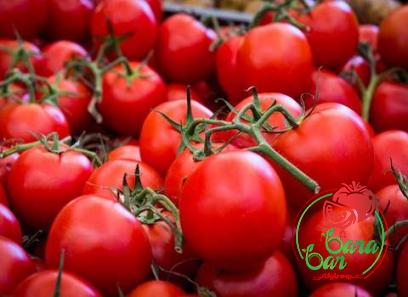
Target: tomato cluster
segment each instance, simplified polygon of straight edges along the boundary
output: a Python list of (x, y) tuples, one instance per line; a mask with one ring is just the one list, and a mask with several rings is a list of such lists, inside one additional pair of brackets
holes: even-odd
[[(249, 26), (221, 26), (216, 19), (210, 27), (186, 12), (164, 17), (162, 0), (0, 0), (0, 296), (25, 297), (71, 296), (188, 297), (290, 297), (407, 296), (408, 238), (408, 32), (408, 5), (402, 6), (387, 16), (379, 25), (360, 25), (348, 3), (339, 0), (308, 3), (299, 0), (267, 1)], [(329, 192), (355, 182), (363, 185), (385, 222), (386, 248), (381, 261), (366, 278), (318, 280), (297, 256), (293, 244), (298, 214), (316, 194)], [(323, 255), (327, 252), (321, 239), (326, 227), (322, 212), (313, 212), (303, 218), (300, 242), (315, 242), (314, 248)], [(379, 241), (376, 217), (371, 214), (337, 234), (341, 240)], [(347, 255), (348, 272), (355, 273), (374, 260), (371, 254)]]

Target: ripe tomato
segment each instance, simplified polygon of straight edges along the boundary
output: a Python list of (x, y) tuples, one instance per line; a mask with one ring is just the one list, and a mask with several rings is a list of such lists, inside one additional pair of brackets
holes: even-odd
[(152, 11), (155, 16), (157, 23), (160, 23), (161, 19), (162, 21), (163, 11), (163, 0), (146, 0), (146, 1), (149, 5)]
[(193, 83), (208, 78), (213, 69), (215, 56), (213, 51), (211, 51), (210, 46), (216, 40), (216, 35), (214, 31), (209, 29), (189, 15), (183, 14), (177, 14), (168, 18), (161, 24), (155, 53), (159, 67), (164, 76), (171, 81), (183, 83)]
[[(14, 291), (11, 297), (28, 297), (32, 296), (41, 297), (46, 297), (53, 296), (56, 286), (58, 274), (58, 271), (54, 270), (44, 270), (30, 276), (20, 283)], [(60, 297), (69, 297), (73, 296), (80, 297), (103, 297), (92, 285), (72, 274), (63, 271), (61, 278), (60, 291)]]
[(147, 236), (138, 220), (119, 203), (97, 197), (85, 197), (76, 199), (64, 207), (54, 221), (49, 234), (46, 249), (46, 262), (49, 267), (57, 267), (61, 251), (65, 249), (65, 258), (64, 269), (86, 279), (108, 296), (116, 295), (118, 285), (126, 293), (145, 278), (149, 274), (152, 257), (151, 248)]
[[(314, 94), (318, 91), (318, 98), (313, 98), (310, 96), (306, 96), (305, 99), (306, 107), (309, 108), (313, 106), (313, 104), (317, 103), (332, 102), (339, 103), (347, 106), (353, 110), (358, 114), (362, 113), (361, 112), (361, 101), (358, 94), (345, 80), (331, 72), (327, 71), (315, 70), (313, 74), (313, 83), (314, 85), (310, 92)], [(313, 102), (315, 100), (318, 102)]]
[(311, 294), (310, 297), (356, 297), (354, 296), (363, 297), (374, 297), (368, 292), (362, 288), (353, 284), (347, 283), (331, 283), (320, 287)]
[(100, 167), (95, 169), (87, 181), (83, 190), (83, 194), (91, 194), (117, 201), (114, 191), (117, 189), (123, 189), (123, 179), (125, 172), (127, 175), (127, 182), (132, 189), (136, 180), (134, 174), (137, 164), (140, 168), (141, 180), (143, 186), (157, 190), (161, 188), (163, 184), (162, 178), (160, 176), (154, 169), (147, 164), (142, 162), (138, 162), (131, 160), (113, 160), (105, 163)]
[(310, 48), (305, 35), (298, 29), (291, 25), (283, 23), (274, 23), (265, 26), (257, 27), (248, 32), (242, 43), (238, 51), (237, 61), (242, 81), (243, 90), (251, 86), (256, 86), (259, 92), (281, 92), (295, 98), (310, 87), (312, 76), (312, 56)]
[(377, 50), (379, 29), (380, 28), (376, 25), (370, 24), (359, 25), (359, 42), (361, 42), (368, 43), (376, 54)]
[(57, 104), (63, 113), (69, 125), (72, 134), (78, 135), (90, 127), (92, 122), (92, 117), (87, 108), (91, 100), (92, 95), (89, 89), (82, 83), (68, 78), (60, 77), (56, 78), (54, 75), (47, 80), (52, 84), (54, 84), (58, 92), (63, 94), (57, 97)]
[(395, 129), (402, 130), (408, 132), (408, 85), (401, 83), (384, 81), (376, 89), (371, 106), (370, 120), (376, 131), (383, 131)]
[(45, 31), (45, 34), (50, 38), (54, 40), (67, 40), (84, 41), (89, 35), (89, 30), (91, 17), (94, 7), (92, 0), (72, 0), (68, 1), (52, 0), (47, 1), (48, 15)]
[(216, 56), (216, 65), (217, 77), (220, 84), (223, 90), (227, 96), (229, 101), (233, 104), (237, 104), (245, 95), (244, 88), (240, 80), (240, 75), (237, 74), (239, 70), (239, 66), (237, 61), (238, 53), (240, 47), (244, 40), (244, 37), (240, 36), (234, 36), (229, 39), (225, 42), (217, 49)]
[[(0, 79), (3, 80), (5, 75), (12, 65), (14, 52), (18, 49), (18, 43), (16, 40), (0, 39)], [(40, 49), (32, 43), (25, 41), (23, 43), (23, 47), (27, 52), (30, 56), (30, 61), (34, 67), (37, 67), (37, 64), (41, 63), (42, 57)], [(18, 62), (16, 66), (19, 69), (24, 72), (27, 72), (27, 69), (23, 63)], [(0, 2), (0, 7), (2, 5)]]
[[(140, 137), (140, 147), (142, 159), (158, 171), (163, 176), (166, 174), (167, 170), (176, 157), (177, 151), (181, 143), (181, 136), (166, 120), (157, 110), (165, 114), (174, 121), (178, 123), (184, 123), (186, 118), (187, 105), (186, 100), (177, 100), (175, 101), (165, 102), (155, 108), (155, 110), (149, 113), (143, 125)], [(193, 100), (192, 99), (191, 104), (193, 116), (199, 118), (208, 118), (212, 116), (212, 112), (201, 104)]]
[[(176, 100), (183, 99), (185, 100), (187, 96), (186, 94), (187, 85), (183, 84), (173, 83), (171, 83), (167, 85), (167, 101), (172, 101)], [(204, 104), (205, 102), (203, 98), (201, 96), (195, 89), (191, 88), (190, 91), (191, 99)]]
[(378, 38), (378, 46), (379, 52), (385, 63), (391, 66), (398, 66), (408, 68), (408, 31), (403, 29), (408, 26), (408, 5), (405, 5), (395, 10), (386, 17), (380, 24), (380, 30)]
[(83, 58), (87, 56), (87, 51), (80, 45), (74, 42), (61, 40), (62, 41), (57, 41), (46, 46), (43, 50), (43, 59), (36, 64), (36, 69), (39, 74), (47, 77), (53, 75), (57, 73), (63, 69), (66, 63), (75, 58)]
[(119, 160), (124, 160), (141, 161), (140, 151), (140, 147), (138, 145), (128, 144), (119, 147), (111, 151), (108, 155), (108, 161)]
[(157, 280), (154, 280), (143, 283), (130, 292), (127, 296), (130, 297), (159, 297), (157, 296), (164, 297), (178, 297), (186, 293), (182, 289), (171, 283), (166, 281)]
[(395, 184), (395, 178), (392, 173), (391, 168), (391, 160), (394, 167), (400, 171), (405, 175), (408, 175), (408, 150), (403, 148), (408, 148), (408, 134), (407, 132), (395, 130), (396, 131), (389, 131), (383, 132), (373, 137), (374, 157), (374, 165), (368, 184), (372, 191), (377, 191), (388, 185)]
[(0, 203), (0, 236), (8, 238), (14, 241), (19, 244), (22, 242), (22, 233), (20, 225), (17, 219), (10, 209), (4, 205), (5, 204)]
[[(18, 159), (19, 155), (18, 153), (14, 153), (14, 154), (8, 156), (4, 158), (0, 158), (0, 184), (1, 184), (0, 188), (4, 185), (6, 185), (8, 175), (15, 161)], [(0, 146), (0, 151), (2, 151), (6, 150), (6, 148)], [(4, 197), (6, 197), (5, 192), (0, 189), (0, 193), (4, 192)], [(2, 196), (1, 193), (0, 196)]]
[(316, 67), (324, 66), (334, 70), (338, 69), (344, 65), (355, 53), (357, 48), (359, 35), (358, 21), (354, 13), (348, 4), (342, 1), (328, 1), (317, 5), (310, 13), (300, 17), (299, 20), (310, 28), (305, 33), (310, 45), (313, 55), (314, 63)]
[[(358, 76), (361, 80), (365, 86), (367, 86), (369, 82), (371, 76), (370, 73), (370, 69), (368, 63), (363, 57), (356, 55), (351, 58), (343, 67), (343, 71), (354, 71)], [(352, 81), (352, 84), (355, 89), (359, 92), (360, 91), (357, 85), (356, 81)]]
[(398, 260), (397, 275), (396, 274), (397, 282), (398, 296), (407, 296), (408, 294), (408, 283), (406, 280), (406, 276), (408, 272), (408, 244), (405, 244), (401, 253)]
[(0, 204), (2, 204), (6, 206), (10, 205), (8, 203), (8, 202), (6, 193), (4, 189), (4, 187), (2, 183), (0, 183)]
[(200, 285), (205, 286), (214, 291), (219, 297), (265, 297), (274, 296), (297, 297), (297, 284), (296, 275), (290, 263), (280, 251), (276, 251), (263, 263), (258, 267), (246, 271), (238, 272), (228, 272), (205, 263), (200, 269), (197, 280)]
[(157, 31), (157, 23), (154, 15), (150, 7), (145, 1), (131, 0), (111, 0), (109, 1), (101, 1), (94, 11), (91, 22), (91, 33), (94, 38), (98, 38), (108, 35), (108, 31), (106, 23), (109, 19), (112, 23), (115, 35), (120, 36), (126, 34), (131, 35), (126, 40), (122, 42), (120, 46), (124, 55), (130, 59), (143, 59), (146, 55), (153, 47), (156, 39)]
[(197, 170), (192, 173), (186, 182), (179, 202), (181, 223), (186, 240), (191, 246), (194, 252), (207, 262), (211, 262), (220, 267), (245, 269), (249, 265), (253, 265), (269, 256), (280, 244), (286, 219), (286, 205), (284, 192), (279, 178), (271, 166), (260, 156), (252, 152), (234, 151), (215, 155), (204, 160)]
[(35, 265), (31, 260), (29, 256), (20, 245), (9, 239), (4, 237), (0, 237), (0, 295), (6, 295), (11, 294), (17, 285), (23, 280), (27, 277), (35, 272)]
[[(302, 108), (295, 100), (290, 97), (280, 93), (262, 93), (258, 95), (261, 107), (264, 111), (270, 107), (275, 101), (277, 105), (281, 105), (287, 109), (295, 118), (299, 117), (302, 113)], [(269, 117), (267, 123), (272, 127), (276, 128), (276, 130), (283, 130), (289, 127), (284, 117), (281, 113), (276, 112)], [(231, 143), (240, 148), (246, 148), (257, 145), (255, 142), (249, 135), (243, 134), (233, 139)], [(218, 133), (214, 135), (217, 140), (220, 136), (222, 141), (227, 141), (237, 133), (230, 131), (223, 133)], [(235, 107), (236, 110), (240, 110), (248, 104), (253, 101), (253, 96), (249, 96), (243, 100), (237, 105)], [(272, 144), (274, 139), (276, 138), (278, 134), (265, 132), (264, 131), (263, 135), (269, 144)], [(236, 113), (230, 112), (225, 119), (228, 121), (232, 121)], [(247, 115), (252, 115), (249, 111)]]
[(14, 164), (7, 180), (7, 189), (10, 195), (10, 202), (18, 217), (31, 229), (36, 230), (49, 228), (53, 220), (63, 206), (73, 199), (80, 195), (85, 184), (93, 169), (91, 161), (81, 153), (70, 150), (64, 147), (63, 152), (58, 154), (47, 151), (45, 147), (41, 145), (30, 149), (22, 153), (18, 159)]
[(70, 133), (68, 124), (64, 115), (61, 110), (57, 107), (46, 103), (44, 104), (31, 103), (25, 104), (9, 103), (0, 110), (0, 139), (8, 139), (21, 140), (25, 142), (29, 142), (37, 140), (36, 135), (42, 134), (46, 135), (52, 132), (57, 132), (61, 139), (69, 135)]
[(47, 13), (47, 0), (18, 0), (16, 1), (0, 0), (0, 36), (11, 38), (15, 38), (15, 31), (16, 29), (23, 38), (29, 39), (37, 37), (45, 24)]
[(103, 118), (103, 123), (110, 129), (119, 134), (129, 136), (135, 136), (139, 134), (144, 120), (150, 111), (165, 100), (166, 92), (166, 87), (160, 76), (148, 66), (135, 62), (131, 62), (130, 66), (134, 73), (134, 77), (125, 78), (126, 72), (125, 67), (121, 65), (104, 74), (103, 79), (103, 91), (102, 102), (98, 104), (98, 108)]
[[(364, 122), (357, 114), (347, 107), (336, 103), (322, 103), (317, 106), (311, 115), (307, 117), (295, 128), (278, 136), (273, 143), (275, 149), (305, 173), (318, 182), (322, 190), (326, 190), (338, 187), (343, 183), (359, 182), (365, 184), (371, 172), (373, 164), (373, 150), (370, 136)], [(282, 180), (289, 204), (297, 210), (314, 195), (286, 171), (274, 165)], [(341, 133), (337, 132), (340, 126)]]

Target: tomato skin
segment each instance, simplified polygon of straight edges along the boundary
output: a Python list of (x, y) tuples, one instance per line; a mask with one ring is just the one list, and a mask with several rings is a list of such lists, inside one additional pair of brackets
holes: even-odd
[(35, 265), (31, 260), (28, 254), (24, 251), (22, 247), (13, 241), (7, 238), (0, 236), (0, 294), (5, 295), (11, 294), (12, 292), (19, 283), (27, 277), (35, 272)]
[(382, 132), (382, 131), (398, 129), (408, 132), (408, 86), (402, 83), (383, 81), (377, 88), (374, 95), (371, 107), (370, 120), (376, 131)]
[(123, 160), (119, 159), (106, 162), (100, 167), (95, 169), (86, 182), (83, 190), (83, 194), (92, 194), (115, 201), (117, 200), (116, 196), (113, 191), (116, 189), (123, 189), (123, 177), (125, 173), (128, 175), (127, 180), (130, 187), (133, 188), (135, 181), (135, 170), (137, 165), (139, 165), (142, 185), (158, 191), (162, 186), (163, 182), (159, 174), (151, 167), (147, 164), (142, 162), (138, 162), (131, 160)]
[[(368, 85), (370, 78), (370, 71), (368, 63), (364, 58), (358, 55), (351, 57), (351, 59), (343, 66), (343, 71), (354, 71), (359, 77), (366, 87)], [(359, 92), (359, 88), (355, 82), (352, 84), (355, 89), (355, 90)]]
[(119, 160), (124, 160), (141, 161), (140, 151), (140, 147), (137, 145), (128, 144), (119, 147), (109, 152), (108, 157), (108, 161)]
[(408, 271), (408, 244), (404, 244), (403, 248), (398, 260), (398, 264), (397, 271), (396, 275), (397, 283), (398, 296), (407, 296), (408, 294), (408, 284), (406, 280), (406, 278)]
[(3, 204), (5, 206), (9, 206), (8, 200), (7, 197), (4, 187), (2, 183), (0, 183), (0, 204)]
[(17, 219), (10, 209), (0, 202), (0, 236), (8, 238), (19, 244), (22, 242), (22, 233), (20, 225)]
[(310, 296), (311, 297), (355, 297), (356, 295), (360, 297), (374, 297), (371, 294), (362, 288), (352, 284), (348, 283), (331, 283), (320, 287), (314, 291), (313, 292)]
[(107, 18), (112, 22), (113, 28), (116, 36), (131, 33), (130, 37), (122, 42), (120, 46), (124, 55), (130, 59), (143, 59), (153, 47), (157, 36), (157, 23), (154, 15), (150, 7), (145, 1), (131, 0), (112, 0), (108, 1), (101, 1), (97, 6), (92, 16), (91, 23), (91, 33), (93, 37), (107, 36), (108, 32), (106, 21)]
[(162, 21), (163, 13), (163, 0), (146, 0), (146, 1), (149, 5), (152, 11), (155, 16), (157, 23), (160, 23), (161, 19)]
[(64, 269), (88, 280), (106, 296), (116, 295), (118, 285), (126, 293), (145, 278), (150, 271), (150, 266), (152, 259), (151, 248), (147, 236), (138, 220), (120, 204), (116, 202), (96, 197), (77, 198), (64, 207), (54, 221), (49, 234), (46, 249), (46, 264), (50, 267), (57, 267), (61, 250), (65, 249), (65, 258)]
[(234, 36), (229, 39), (225, 42), (217, 49), (216, 56), (216, 71), (218, 80), (223, 90), (227, 96), (229, 101), (233, 104), (237, 104), (245, 95), (244, 88), (243, 88), (239, 78), (240, 76), (236, 74), (239, 73), (239, 66), (237, 62), (238, 52), (240, 47), (244, 40), (244, 37), (240, 36)]
[[(283, 23), (274, 23), (265, 26), (257, 27), (248, 32), (238, 52), (237, 60), (239, 67), (239, 72), (241, 76), (243, 89), (245, 89), (251, 86), (255, 86), (259, 92), (280, 92), (295, 98), (310, 87), (313, 69), (312, 64), (312, 54), (309, 45), (305, 36), (300, 30), (291, 25)], [(285, 61), (291, 61), (290, 65)], [(291, 47), (290, 51), (286, 50)]]
[(369, 44), (372, 48), (375, 53), (377, 52), (378, 40), (379, 28), (377, 25), (369, 24), (359, 25), (359, 42), (364, 42)]
[(305, 32), (313, 54), (314, 63), (316, 67), (324, 66), (330, 69), (335, 70), (344, 65), (355, 53), (357, 48), (359, 35), (358, 21), (354, 13), (348, 4), (342, 1), (328, 1), (318, 5), (311, 11), (310, 15), (305, 15), (299, 20), (311, 29)]
[(160, 296), (161, 297), (178, 297), (185, 294), (183, 290), (170, 282), (158, 280), (153, 280), (144, 283), (140, 285), (130, 292), (127, 296), (130, 297), (156, 297)]
[(214, 291), (220, 297), (264, 297), (275, 296), (296, 297), (298, 292), (297, 285), (296, 275), (290, 263), (280, 251), (277, 251), (258, 267), (247, 271), (237, 272), (228, 272), (206, 263), (203, 264), (198, 274), (197, 281), (200, 285), (205, 286)]
[[(171, 101), (183, 99), (185, 100), (187, 97), (186, 88), (187, 90), (187, 85), (183, 84), (173, 83), (171, 83), (167, 85), (167, 101)], [(193, 88), (191, 88), (190, 91), (191, 99), (201, 103), (205, 104), (205, 101), (199, 93)]]
[[(3, 80), (5, 75), (9, 69), (11, 65), (13, 60), (12, 55), (10, 55), (9, 51), (14, 51), (18, 48), (18, 44), (16, 40), (6, 39), (0, 39), (0, 79)], [(30, 61), (33, 65), (35, 69), (42, 60), (41, 50), (34, 44), (27, 41), (23, 41), (23, 46), (26, 51), (31, 54)], [(26, 67), (21, 63), (17, 63), (16, 67), (22, 71), (27, 72)], [(1, 2), (0, 5), (1, 7)]]
[(406, 148), (408, 145), (408, 133), (403, 131), (396, 130), (392, 131), (388, 131), (378, 134), (373, 138), (374, 156), (374, 166), (368, 184), (371, 190), (377, 191), (384, 187), (395, 183), (395, 178), (392, 173), (390, 159), (392, 162), (393, 166), (404, 174), (408, 176), (408, 150), (401, 148)]
[(65, 64), (74, 58), (85, 58), (87, 55), (87, 51), (80, 45), (71, 41), (61, 40), (52, 43), (46, 46), (43, 50), (43, 59), (37, 63), (36, 71), (41, 75), (49, 77), (55, 74), (63, 69)]
[(63, 206), (81, 194), (82, 189), (84, 186), (93, 169), (91, 161), (82, 154), (77, 152), (68, 150), (59, 154), (49, 152), (42, 146), (37, 146), (22, 153), (18, 159), (14, 164), (7, 180), (7, 189), (10, 196), (10, 202), (20, 220), (33, 230), (49, 228), (53, 220)]
[(197, 255), (205, 261), (230, 269), (244, 268), (263, 260), (271, 254), (280, 244), (282, 238), (286, 217), (286, 208), (285, 195), (279, 178), (271, 166), (261, 157), (254, 153), (242, 151), (233, 151), (215, 155), (204, 160), (197, 170), (192, 173), (185, 183), (179, 203), (181, 224), (186, 240)]
[[(258, 96), (262, 110), (264, 111), (270, 107), (275, 101), (277, 105), (281, 105), (285, 108), (296, 118), (302, 114), (302, 108), (295, 100), (288, 96), (281, 93), (260, 93)], [(269, 117), (267, 122), (271, 127), (275, 127), (278, 130), (283, 130), (288, 127), (284, 116), (280, 113), (276, 112)], [(245, 134), (242, 134), (233, 139), (231, 143), (237, 147), (244, 148), (255, 146), (256, 142), (249, 136)], [(230, 130), (223, 133), (214, 134), (215, 139), (221, 142), (227, 141), (239, 131)], [(235, 107), (236, 110), (240, 110), (253, 101), (253, 96), (249, 96), (238, 103)], [(273, 145), (273, 141), (277, 136), (278, 134), (264, 132), (263, 135), (269, 144)], [(226, 121), (231, 121), (235, 118), (235, 113), (231, 112), (226, 117)], [(250, 112), (246, 113), (251, 116)], [(244, 119), (242, 122), (246, 122)]]
[[(157, 106), (154, 111), (150, 112), (143, 125), (140, 137), (140, 147), (142, 159), (158, 171), (164, 177), (169, 167), (176, 157), (176, 154), (181, 142), (181, 136), (157, 111), (159, 111), (165, 114), (177, 123), (185, 122), (187, 106), (186, 100), (178, 100), (174, 101), (166, 102)], [(204, 106), (192, 99), (191, 104), (193, 116), (197, 118), (208, 118), (212, 116), (212, 112)]]
[[(370, 136), (363, 120), (348, 107), (334, 103), (323, 103), (317, 105), (313, 113), (308, 117), (296, 128), (277, 137), (273, 145), (275, 149), (305, 173), (318, 182), (323, 191), (338, 187), (343, 183), (359, 182), (363, 184), (367, 182), (373, 166), (373, 148)], [(283, 182), (289, 205), (296, 209), (302, 207), (314, 194), (310, 191), (286, 171), (275, 165), (274, 166)], [(338, 132), (340, 128), (342, 133)]]
[[(19, 284), (13, 292), (12, 297), (29, 297), (33, 296), (40, 297), (46, 297), (53, 296), (59, 271), (53, 270), (45, 270), (32, 275)], [(103, 297), (96, 289), (86, 282), (78, 277), (64, 271), (61, 278), (61, 290), (60, 297), (67, 297), (75, 296), (79, 297)]]
[(60, 109), (57, 107), (46, 103), (41, 105), (36, 103), (23, 104), (9, 103), (0, 110), (0, 138), (5, 139), (17, 139), (26, 142), (37, 141), (36, 136), (31, 133), (47, 135), (52, 132), (57, 132), (61, 139), (69, 135), (70, 134), (69, 127), (65, 117)]
[(16, 38), (15, 31), (16, 29), (22, 37), (26, 39), (37, 37), (45, 24), (47, 12), (47, 0), (38, 0), (34, 1), (30, 0), (17, 0), (13, 1), (3, 0), (0, 3), (0, 37)]
[[(310, 96), (305, 96), (305, 100), (306, 108), (311, 108), (315, 104), (327, 102), (333, 102), (342, 104), (349, 107), (358, 114), (362, 113), (361, 112), (361, 101), (358, 94), (345, 80), (340, 77), (329, 71), (321, 70), (315, 70), (313, 74), (313, 82), (314, 86), (311, 90), (311, 94), (315, 94), (317, 89), (319, 93), (319, 98), (313, 98)], [(314, 102), (315, 99), (318, 102)]]
[[(0, 188), (1, 188), (6, 185), (8, 175), (15, 161), (18, 159), (19, 155), (18, 153), (14, 153), (4, 158), (0, 158)], [(3, 197), (6, 197), (6, 193), (0, 189), (0, 193), (4, 193)], [(3, 151), (7, 148), (2, 147), (1, 149), (0, 147), (0, 151)], [(1, 197), (3, 195), (1, 194), (0, 194)]]
[(102, 102), (97, 105), (100, 112), (103, 118), (103, 123), (113, 131), (122, 135), (131, 136), (135, 136), (139, 134), (144, 120), (152, 109), (165, 100), (166, 92), (166, 87), (160, 76), (148, 66), (144, 66), (138, 62), (131, 62), (130, 66), (135, 72), (140, 67), (140, 76), (134, 78), (129, 81), (121, 75), (126, 74), (125, 66), (121, 65), (116, 67), (104, 75), (103, 80), (103, 93)]
[(160, 70), (168, 80), (175, 82), (190, 84), (206, 79), (211, 73), (214, 67), (215, 55), (210, 49), (211, 44), (215, 41), (216, 35), (214, 31), (205, 27), (205, 26), (191, 16), (184, 14), (175, 14), (164, 21), (160, 27), (158, 39), (156, 46), (156, 55)]
[(378, 38), (378, 48), (381, 56), (387, 65), (392, 66), (398, 66), (408, 68), (408, 33), (405, 29), (408, 25), (408, 5), (404, 5), (395, 10), (382, 21), (380, 25), (380, 30)]
[[(89, 35), (89, 30), (90, 22), (94, 6), (92, 0), (72, 0), (66, 1), (52, 0), (48, 0), (47, 5), (48, 11), (48, 15), (45, 31), (45, 33), (49, 39), (60, 40), (66, 39), (67, 40), (84, 41)], [(73, 23), (72, 20), (76, 20)]]

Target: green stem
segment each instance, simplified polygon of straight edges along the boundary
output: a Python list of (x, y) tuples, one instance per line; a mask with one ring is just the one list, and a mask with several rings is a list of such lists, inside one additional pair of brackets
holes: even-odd
[(370, 111), (372, 100), (374, 96), (375, 91), (377, 87), (380, 82), (379, 75), (378, 77), (375, 73), (371, 78), (370, 82), (368, 86), (363, 93), (362, 98), (362, 118), (367, 121), (369, 121)]

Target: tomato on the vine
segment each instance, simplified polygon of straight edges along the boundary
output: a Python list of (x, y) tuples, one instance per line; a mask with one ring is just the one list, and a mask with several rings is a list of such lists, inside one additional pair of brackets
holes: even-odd
[(363, 297), (374, 297), (364, 289), (358, 286), (348, 283), (343, 283), (337, 282), (339, 283), (332, 283), (324, 285), (315, 290), (309, 297), (356, 297), (354, 296)]
[(159, 280), (153, 280), (144, 283), (138, 286), (127, 295), (129, 297), (179, 297), (185, 294), (183, 290), (170, 282)]
[(0, 236), (2, 236), (10, 239), (14, 241), (19, 244), (22, 242), (22, 231), (19, 222), (15, 216), (8, 207), (0, 202)]
[(408, 294), (408, 281), (407, 283), (406, 278), (408, 271), (408, 244), (405, 243), (405, 244), (402, 249), (402, 251), (399, 257), (398, 262), (397, 272), (396, 275), (398, 292), (399, 296), (407, 296)]
[(137, 145), (130, 144), (126, 144), (118, 147), (115, 149), (109, 152), (108, 157), (108, 161), (119, 160), (124, 160), (141, 161), (140, 151), (140, 147)]
[(376, 53), (377, 52), (378, 40), (379, 28), (377, 25), (369, 24), (359, 25), (359, 42), (362, 42), (367, 43), (371, 46), (372, 50)]

